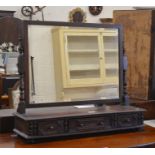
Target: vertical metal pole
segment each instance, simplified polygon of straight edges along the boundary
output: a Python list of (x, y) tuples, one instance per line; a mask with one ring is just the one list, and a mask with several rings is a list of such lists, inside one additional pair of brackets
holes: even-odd
[(43, 10), (41, 10), (42, 15), (42, 19), (44, 22), (44, 15)]
[(31, 56), (31, 66), (32, 80), (32, 95), (33, 95), (37, 94), (35, 92), (35, 86), (34, 73), (34, 64), (33, 63), (34, 57)]

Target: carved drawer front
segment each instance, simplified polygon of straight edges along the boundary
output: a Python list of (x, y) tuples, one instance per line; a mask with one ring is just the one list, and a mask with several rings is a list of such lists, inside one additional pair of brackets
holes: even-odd
[(69, 120), (69, 132), (85, 132), (98, 131), (102, 130), (100, 131), (104, 130), (103, 131), (107, 129), (107, 130), (112, 128), (113, 124), (114, 124), (114, 120), (112, 116), (106, 116), (104, 117), (92, 117), (94, 118), (89, 117), (85, 118), (73, 119)]
[(38, 132), (40, 136), (46, 136), (55, 134), (59, 134), (64, 133), (64, 121), (62, 120), (47, 120), (45, 121), (40, 121), (38, 125)]
[(140, 114), (136, 113), (129, 113), (127, 114), (118, 114), (117, 119), (117, 127), (120, 127), (118, 128), (123, 127), (130, 127), (138, 125), (142, 125), (141, 116)]

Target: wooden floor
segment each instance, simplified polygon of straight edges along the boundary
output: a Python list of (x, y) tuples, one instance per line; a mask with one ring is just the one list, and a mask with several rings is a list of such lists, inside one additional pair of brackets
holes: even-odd
[(88, 136), (90, 137), (74, 138), (70, 139), (56, 140), (45, 142), (41, 142), (34, 144), (29, 144), (19, 137), (16, 136), (10, 133), (6, 134), (0, 134), (0, 147), (3, 148), (106, 148), (104, 147), (113, 148), (118, 148), (137, 147), (155, 147), (155, 128), (153, 128), (149, 126), (145, 126), (143, 131), (138, 131), (122, 133), (118, 133), (106, 135)]

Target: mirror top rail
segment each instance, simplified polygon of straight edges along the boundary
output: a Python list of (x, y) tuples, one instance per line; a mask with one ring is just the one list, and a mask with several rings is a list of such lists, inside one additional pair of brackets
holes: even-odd
[(113, 28), (122, 29), (122, 25), (120, 24), (103, 23), (73, 23), (69, 22), (57, 21), (37, 21), (23, 20), (23, 24), (26, 25), (41, 25), (52, 26), (50, 25), (55, 26), (62, 26), (77, 27), (84, 27), (89, 28), (87, 27), (94, 28)]

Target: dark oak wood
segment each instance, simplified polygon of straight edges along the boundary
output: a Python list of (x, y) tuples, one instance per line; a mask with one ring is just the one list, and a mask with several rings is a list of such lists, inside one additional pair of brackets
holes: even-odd
[(127, 74), (127, 81), (129, 96), (136, 98), (148, 100), (148, 99), (151, 100), (155, 99), (155, 94), (154, 96), (155, 88), (155, 59), (155, 50), (154, 46), (155, 36), (155, 11), (153, 10), (124, 10), (118, 11), (120, 10), (115, 10), (114, 13), (114, 23), (118, 23), (123, 25), (124, 33), (125, 46), (126, 56), (127, 54), (129, 64)]
[(116, 131), (134, 129), (139, 129), (143, 128), (143, 115), (144, 109), (137, 108), (129, 106), (113, 105), (109, 106), (96, 107), (84, 108), (78, 108), (73, 106), (63, 107), (42, 108), (42, 109), (38, 108), (34, 109), (28, 109), (24, 115), (23, 114), (15, 113), (15, 125), (14, 132), (24, 138), (28, 140), (36, 140), (45, 138), (76, 135), (79, 135), (91, 133), (99, 133), (112, 131)]
[(29, 144), (19, 137), (15, 136), (13, 133), (1, 134), (0, 135), (0, 147), (3, 148), (120, 148), (137, 147), (141, 148), (146, 147), (155, 147), (155, 128), (153, 128), (149, 126), (145, 126), (143, 131), (139, 131), (119, 133), (110, 133), (109, 135), (101, 134), (99, 136), (96, 134), (90, 136), (80, 137), (73, 137), (69, 139), (55, 139), (52, 141), (41, 142), (34, 144)]

